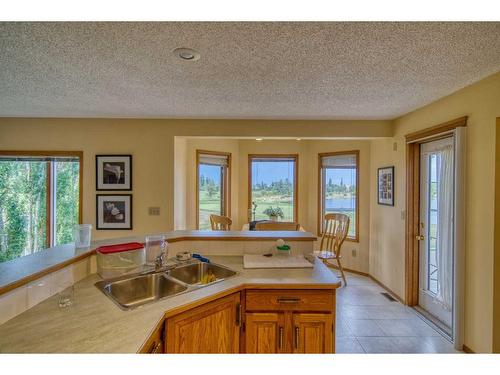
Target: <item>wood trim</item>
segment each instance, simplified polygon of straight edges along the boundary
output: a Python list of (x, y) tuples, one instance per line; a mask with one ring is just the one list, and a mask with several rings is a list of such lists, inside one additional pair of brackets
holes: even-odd
[(223, 211), (222, 216), (231, 217), (231, 180), (232, 158), (232, 154), (227, 152), (212, 151), (196, 149), (196, 162), (195, 166), (196, 172), (196, 184), (195, 205), (196, 229), (199, 229), (199, 164), (200, 154), (214, 155), (221, 156), (226, 156), (228, 159), (228, 163), (227, 172), (224, 179), (222, 197), (223, 195)]
[[(43, 150), (25, 151), (27, 150), (0, 150), (0, 155), (9, 156), (30, 156), (61, 157), (76, 157), (79, 161), (79, 196), (78, 219), (79, 224), (82, 224), (83, 219), (83, 151), (65, 151)], [(46, 237), (47, 247), (50, 247), (52, 233), (51, 226), (51, 196), (50, 192), (51, 188), (51, 173), (50, 166), (47, 170), (47, 223), (47, 235)]]
[(377, 279), (371, 275), (368, 275), (368, 277), (388, 292), (394, 297), (401, 303), (404, 305), (405, 303), (403, 299), (396, 293), (389, 288), (384, 284)]
[(407, 211), (405, 247), (405, 300), (407, 305), (414, 306), (418, 304), (419, 257), (419, 242), (416, 238), (419, 233), (420, 209), (420, 143), (409, 143), (407, 146), (407, 153), (406, 168), (407, 172), (406, 191), (406, 203)]
[(467, 126), (467, 115), (447, 122), (405, 135), (407, 144), (406, 153), (406, 207), (407, 211), (406, 218), (405, 243), (405, 301), (408, 306), (414, 306), (418, 305), (419, 274), (419, 242), (415, 237), (420, 234), (419, 226), (420, 218), (420, 146), (422, 143), (447, 137), (455, 128)]
[(247, 206), (249, 211), (252, 207), (252, 160), (258, 158), (294, 158), (294, 212), (293, 222), (298, 222), (298, 203), (299, 185), (298, 181), (299, 165), (299, 154), (248, 154), (248, 167), (247, 196), (248, 197)]
[(322, 237), (322, 218), (324, 217), (323, 206), (323, 192), (322, 165), (321, 160), (323, 157), (344, 155), (356, 155), (356, 216), (355, 220), (356, 230), (355, 237), (346, 237), (345, 241), (355, 242), (359, 242), (359, 234), (360, 230), (359, 223), (359, 214), (360, 210), (359, 205), (359, 194), (360, 164), (360, 150), (350, 150), (348, 151), (329, 152), (323, 153), (318, 153), (318, 181), (317, 192), (318, 196), (317, 209), (317, 231), (318, 237)]
[(51, 246), (52, 242), (52, 225), (53, 221), (52, 217), (53, 213), (52, 206), (52, 170), (50, 162), (46, 162), (46, 221), (46, 244), (45, 244), (47, 248)]
[[(368, 273), (356, 270), (343, 267), (344, 272), (347, 272), (355, 274), (366, 277), (370, 277), (370, 275)], [(328, 259), (326, 263), (324, 262), (325, 265), (330, 268), (335, 268), (333, 269), (339, 270), (338, 265), (328, 262)], [(334, 259), (333, 257), (332, 260)]]
[(477, 353), (464, 344), (462, 348), (465, 353), (470, 354), (475, 354)]
[(410, 133), (405, 135), (406, 141), (407, 143), (416, 141), (443, 133), (451, 131), (458, 127), (463, 127), (467, 126), (467, 115), (459, 118), (436, 125), (425, 129)]

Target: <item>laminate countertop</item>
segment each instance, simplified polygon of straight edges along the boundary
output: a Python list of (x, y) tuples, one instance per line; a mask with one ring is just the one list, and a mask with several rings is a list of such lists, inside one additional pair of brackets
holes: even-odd
[(168, 312), (186, 305), (244, 287), (280, 287), (294, 289), (334, 289), (340, 286), (339, 278), (318, 259), (314, 257), (314, 267), (298, 269), (243, 269), (243, 257), (212, 256), (210, 261), (229, 267), (238, 272), (236, 276), (218, 283), (159, 301), (128, 311), (123, 311), (93, 285), (102, 279), (95, 273), (74, 285), (74, 304), (67, 308), (59, 308), (57, 295), (51, 297), (0, 326), (0, 352), (5, 353), (136, 353), (145, 342)]
[[(61, 245), (45, 249), (30, 255), (22, 257), (6, 262), (0, 263), (0, 295), (70, 264), (74, 263), (95, 253), (95, 249), (100, 246), (131, 242), (145, 242), (145, 236), (126, 237), (93, 241), (90, 247), (78, 250), (73, 243)], [(315, 241), (317, 237), (308, 232), (294, 231), (210, 231), (188, 230), (175, 231), (155, 234), (165, 236), (167, 242), (173, 243), (183, 241), (256, 241), (275, 240), (281, 238), (288, 241)]]

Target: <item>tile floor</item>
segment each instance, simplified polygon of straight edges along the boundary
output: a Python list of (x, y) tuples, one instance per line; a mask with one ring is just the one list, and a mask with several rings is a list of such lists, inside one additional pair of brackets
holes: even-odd
[(380, 293), (386, 291), (368, 277), (347, 273), (347, 279), (348, 285), (337, 290), (337, 310), (336, 353), (460, 353), (454, 349), (452, 344), (444, 338), (435, 330), (421, 319), (411, 308), (406, 307), (397, 301), (391, 302)]

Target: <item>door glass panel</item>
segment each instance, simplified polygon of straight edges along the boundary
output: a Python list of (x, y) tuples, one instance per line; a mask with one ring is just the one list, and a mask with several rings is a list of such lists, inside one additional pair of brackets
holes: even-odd
[(428, 242), (427, 267), (427, 288), (432, 294), (437, 294), (438, 290), (438, 264), (437, 259), (438, 251), (437, 240), (438, 234), (437, 230), (438, 224), (438, 180), (439, 154), (431, 154), (429, 158), (429, 182), (428, 191), (429, 195), (428, 199), (429, 205), (428, 230), (426, 238)]
[(199, 189), (199, 230), (207, 230), (211, 229), (210, 220), (210, 214), (223, 215), (223, 195), (222, 191), (223, 171), (224, 167), (204, 164), (199, 164), (199, 179), (198, 183)]

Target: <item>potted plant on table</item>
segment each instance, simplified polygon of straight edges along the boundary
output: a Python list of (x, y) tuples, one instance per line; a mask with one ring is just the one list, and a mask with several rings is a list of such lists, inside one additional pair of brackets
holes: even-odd
[(284, 218), (284, 214), (281, 208), (279, 207), (273, 207), (271, 206), (262, 212), (266, 215), (270, 217), (268, 218), (272, 221), (277, 221), (278, 219), (278, 217), (282, 219)]

